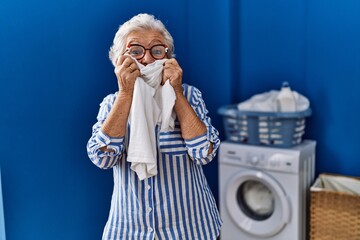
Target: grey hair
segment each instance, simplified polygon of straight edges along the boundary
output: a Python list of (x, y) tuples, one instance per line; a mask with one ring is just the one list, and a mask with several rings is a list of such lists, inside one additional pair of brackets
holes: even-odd
[(124, 53), (125, 49), (125, 42), (127, 37), (131, 32), (139, 30), (155, 30), (160, 32), (164, 36), (165, 42), (168, 48), (167, 57), (170, 58), (174, 57), (174, 44), (173, 39), (171, 35), (160, 20), (156, 19), (153, 15), (147, 14), (142, 13), (135, 16), (123, 24), (119, 26), (119, 28), (115, 35), (113, 40), (113, 44), (110, 48), (109, 53), (109, 57), (113, 65), (116, 66), (116, 62), (120, 55)]

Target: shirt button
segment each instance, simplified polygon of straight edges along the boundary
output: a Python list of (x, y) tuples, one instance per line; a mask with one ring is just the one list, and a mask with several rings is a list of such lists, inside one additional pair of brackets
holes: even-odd
[(153, 231), (153, 228), (149, 227), (148, 226), (148, 231), (151, 232)]
[(152, 210), (152, 208), (148, 208), (148, 209), (149, 214)]
[(149, 185), (147, 185), (147, 189), (150, 190), (151, 188), (151, 186)]

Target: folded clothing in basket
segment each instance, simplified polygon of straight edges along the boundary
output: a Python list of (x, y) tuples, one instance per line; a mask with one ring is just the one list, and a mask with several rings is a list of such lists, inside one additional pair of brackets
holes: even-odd
[[(249, 99), (245, 101), (238, 104), (238, 109), (242, 111), (251, 111), (272, 112), (276, 112), (280, 111), (279, 106), (278, 108), (277, 98), (280, 92), (281, 91), (275, 90), (271, 90), (271, 91), (259, 94), (257, 94), (253, 96)], [(292, 91), (293, 96), (295, 101), (296, 109), (296, 111), (304, 111), (308, 109), (310, 105), (309, 100), (304, 96), (295, 91)]]
[(349, 194), (360, 195), (360, 180), (358, 179), (342, 176), (332, 176), (323, 174), (319, 176), (319, 177), (311, 188), (312, 191), (319, 191), (328, 190), (332, 191), (345, 193)]

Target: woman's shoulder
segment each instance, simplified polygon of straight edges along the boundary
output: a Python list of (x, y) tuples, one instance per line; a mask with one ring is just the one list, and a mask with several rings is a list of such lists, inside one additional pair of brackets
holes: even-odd
[(183, 83), (185, 84), (182, 84), (183, 91), (184, 95), (190, 103), (194, 104), (198, 104), (200, 102), (198, 101), (202, 99), (202, 94), (200, 90), (196, 87), (188, 84)]
[(118, 92), (114, 92), (116, 93), (111, 93), (105, 96), (102, 101), (100, 105), (108, 104), (112, 104), (115, 100), (118, 94)]
[(195, 86), (184, 83), (182, 85), (183, 91), (186, 97), (187, 96), (191, 94), (201, 94), (200, 90), (196, 87)]

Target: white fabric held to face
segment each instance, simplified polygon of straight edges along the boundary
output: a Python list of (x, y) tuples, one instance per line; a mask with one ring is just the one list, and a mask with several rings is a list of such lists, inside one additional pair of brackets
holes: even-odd
[(155, 128), (158, 123), (161, 123), (161, 131), (168, 131), (174, 129), (175, 114), (173, 110), (176, 98), (174, 90), (168, 81), (161, 87), (163, 63), (167, 60), (163, 58), (145, 66), (136, 61), (142, 75), (136, 79), (134, 89), (132, 104), (129, 117), (130, 131), (128, 153), (127, 161), (132, 163), (130, 168), (136, 172), (140, 180), (142, 180), (157, 174), (156, 147), (156, 143)]

